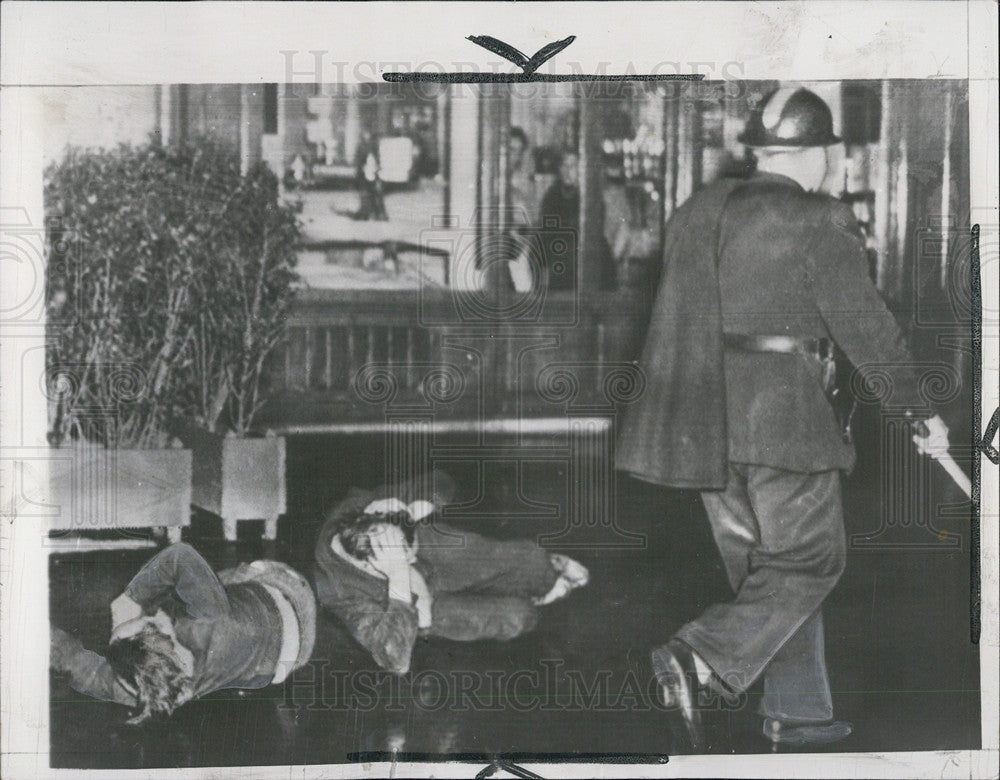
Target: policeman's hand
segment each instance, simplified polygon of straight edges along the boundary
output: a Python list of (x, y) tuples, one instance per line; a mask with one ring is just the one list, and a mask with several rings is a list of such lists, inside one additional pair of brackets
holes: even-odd
[(919, 422), (914, 426), (916, 430), (913, 440), (921, 454), (936, 458), (948, 452), (948, 428), (939, 415)]

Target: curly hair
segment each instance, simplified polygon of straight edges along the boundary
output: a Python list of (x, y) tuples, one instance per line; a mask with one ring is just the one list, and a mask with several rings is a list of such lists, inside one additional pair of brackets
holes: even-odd
[(194, 681), (185, 671), (177, 653), (173, 638), (153, 625), (147, 624), (135, 635), (112, 642), (107, 655), (108, 660), (116, 674), (135, 689), (141, 712), (129, 720), (130, 725), (141, 723), (155, 714), (170, 715), (176, 708), (190, 699), (193, 693)]
[(417, 523), (407, 510), (388, 513), (361, 513), (347, 517), (344, 521), (339, 532), (342, 546), (347, 553), (360, 560), (367, 560), (371, 555), (372, 551), (369, 533), (373, 526), (380, 524), (389, 524), (399, 526), (408, 544), (413, 543)]

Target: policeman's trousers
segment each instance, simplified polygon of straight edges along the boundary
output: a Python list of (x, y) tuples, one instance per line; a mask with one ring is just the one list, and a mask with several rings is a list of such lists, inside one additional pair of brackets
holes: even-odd
[(761, 675), (765, 678), (761, 714), (786, 721), (820, 721), (832, 719), (832, 702), (826, 668), (821, 604), (841, 576), (846, 558), (839, 471), (804, 474), (762, 466), (731, 463), (727, 490), (701, 494), (735, 597), (730, 603), (713, 605), (697, 619), (683, 626), (676, 636), (696, 651), (731, 690), (741, 693)]

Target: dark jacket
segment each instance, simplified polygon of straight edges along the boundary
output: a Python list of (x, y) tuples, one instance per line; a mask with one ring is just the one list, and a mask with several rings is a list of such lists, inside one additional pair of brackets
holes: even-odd
[[(380, 667), (394, 671), (408, 668), (411, 654), (418, 632), (418, 616), (414, 606), (388, 597), (388, 581), (371, 576), (338, 555), (331, 548), (331, 542), (341, 529), (345, 520), (362, 512), (374, 500), (396, 497), (405, 503), (426, 499), (439, 506), (449, 503), (454, 496), (455, 486), (450, 477), (442, 472), (434, 472), (431, 498), (422, 491), (418, 479), (394, 486), (383, 486), (370, 491), (354, 488), (328, 514), (315, 546), (315, 584), (319, 603), (343, 622), (357, 641), (370, 652)], [(417, 538), (421, 546), (435, 544), (435, 539), (425, 537), (442, 533), (433, 527), (417, 526)]]
[(802, 472), (852, 468), (854, 447), (843, 440), (836, 416), (822, 389), (820, 362), (804, 356), (742, 352), (722, 347), (722, 333), (832, 338), (864, 377), (884, 372), (893, 386), (893, 404), (928, 414), (918, 391), (918, 376), (897, 324), (870, 280), (862, 237), (851, 208), (828, 196), (804, 191), (793, 179), (759, 173), (748, 179), (725, 179), (703, 188), (678, 210), (666, 227), (663, 275), (641, 363), (647, 382), (645, 393), (628, 411), (618, 443), (617, 466), (640, 478), (674, 487), (721, 489), (726, 484), (726, 461), (758, 464)]
[[(194, 656), (194, 698), (225, 688), (260, 688), (272, 683), (282, 642), (282, 620), (277, 605), (262, 583), (275, 587), (290, 600), (300, 624), (300, 648), (298, 666), (309, 658), (314, 634), (314, 598), (306, 580), (281, 564), (261, 561), (217, 574), (191, 546), (181, 543), (169, 546), (152, 558), (129, 583), (124, 592), (142, 607), (147, 615), (162, 609), (171, 617), (177, 638)], [(131, 706), (138, 702), (120, 685), (107, 659), (86, 649), (76, 639), (57, 629), (53, 629), (52, 667), (68, 675), (71, 687), (86, 695)]]
[[(425, 580), (433, 602), (431, 622), (424, 632), (458, 641), (507, 640), (531, 630), (537, 624), (538, 612), (531, 600), (549, 593), (559, 576), (546, 551), (530, 539), (497, 540), (450, 526), (437, 520), (420, 522), (414, 531), (418, 546), (413, 566)], [(354, 490), (331, 512), (317, 542), (317, 588), (321, 605), (340, 619), (381, 668), (397, 673), (407, 672), (419, 630), (418, 613), (413, 605), (390, 597), (387, 579), (362, 569), (331, 549), (331, 542), (344, 526), (344, 521), (362, 511), (371, 501), (394, 494), (381, 488), (374, 492)], [(404, 486), (403, 493), (413, 499), (413, 491)], [(440, 506), (440, 493), (435, 502)]]

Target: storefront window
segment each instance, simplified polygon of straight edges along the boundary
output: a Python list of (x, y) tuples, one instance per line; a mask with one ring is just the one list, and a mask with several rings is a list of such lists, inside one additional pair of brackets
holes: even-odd
[[(664, 151), (662, 98), (640, 85), (535, 84), (511, 89), (509, 145), (509, 204), (516, 217), (543, 233), (541, 264), (548, 290), (556, 294), (580, 287), (583, 293), (612, 290), (631, 285), (658, 253), (663, 210)], [(564, 242), (554, 237), (562, 230), (572, 237), (571, 257), (559, 257)]]
[(298, 269), (306, 285), (315, 288), (346, 289), (416, 289), (426, 284), (447, 285), (447, 257), (421, 252), (421, 235), (445, 214), (446, 179), (443, 175), (447, 145), (445, 134), (446, 91), (427, 85), (391, 84), (363, 85), (296, 85), (286, 88), (278, 106), (284, 120), (280, 151), (283, 184), (288, 197), (300, 204), (305, 239)]

